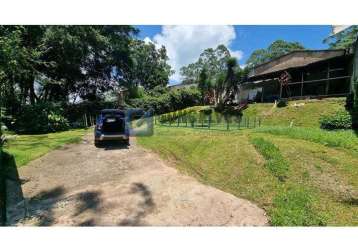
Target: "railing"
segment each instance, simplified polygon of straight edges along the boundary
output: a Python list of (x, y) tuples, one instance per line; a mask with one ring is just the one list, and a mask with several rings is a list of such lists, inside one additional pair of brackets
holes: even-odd
[(243, 116), (239, 117), (232, 117), (225, 119), (217, 120), (213, 120), (210, 115), (204, 118), (200, 119), (189, 117), (177, 117), (179, 118), (163, 121), (156, 117), (154, 119), (155, 124), (157, 125), (171, 127), (197, 128), (201, 129), (222, 130), (238, 130), (244, 128), (253, 128), (260, 127), (262, 122), (260, 117), (247, 117)]

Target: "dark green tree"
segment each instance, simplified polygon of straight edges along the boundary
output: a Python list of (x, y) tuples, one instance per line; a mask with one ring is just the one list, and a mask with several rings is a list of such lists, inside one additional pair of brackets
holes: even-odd
[(6, 91), (12, 92), (22, 104), (28, 102), (33, 104), (39, 101), (66, 101), (70, 93), (75, 93), (84, 99), (112, 87), (114, 76), (114, 67), (117, 75), (122, 75), (130, 68), (129, 45), (132, 36), (137, 31), (130, 26), (0, 26), (0, 70), (5, 75), (4, 84), (8, 84)]
[(173, 72), (173, 71), (168, 63), (168, 58), (165, 47), (163, 45), (161, 48), (157, 49), (153, 43), (146, 43), (140, 40), (133, 40), (130, 44), (130, 52), (131, 66), (128, 70), (123, 76), (125, 76), (119, 80), (123, 85), (130, 89), (140, 87), (142, 87), (146, 90), (151, 90), (157, 86), (161, 86), (165, 87), (168, 83), (169, 77)]
[(255, 67), (256, 66), (288, 53), (297, 50), (301, 50), (305, 49), (304, 46), (297, 42), (289, 42), (282, 40), (277, 40), (271, 44), (268, 48), (264, 49), (259, 49), (254, 51), (246, 62), (249, 68)]

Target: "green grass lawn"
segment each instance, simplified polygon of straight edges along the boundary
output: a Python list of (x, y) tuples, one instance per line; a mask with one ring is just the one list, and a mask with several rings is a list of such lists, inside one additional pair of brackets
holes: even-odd
[(37, 135), (10, 135), (10, 138), (4, 147), (4, 151), (9, 153), (14, 156), (16, 163), (17, 167), (20, 167), (35, 159), (44, 155), (50, 151), (54, 149), (58, 148), (68, 143), (74, 143), (79, 142), (87, 130), (85, 129), (77, 129), (61, 132), (53, 133)]
[[(158, 153), (163, 158), (174, 163), (177, 168), (184, 173), (195, 177), (203, 183), (211, 185), (240, 197), (251, 200), (267, 211), (272, 225), (284, 226), (339, 225), (358, 225), (358, 135), (352, 131), (327, 131), (319, 129), (318, 121), (321, 114), (334, 111), (342, 108), (344, 104), (341, 99), (330, 99), (322, 101), (311, 101), (294, 113), (291, 106), (270, 110), (271, 114), (266, 117), (262, 128), (225, 131), (176, 127), (155, 126), (153, 137), (142, 137), (137, 139), (139, 144)], [(261, 114), (271, 109), (272, 104), (256, 104), (250, 106), (245, 112)], [(293, 117), (301, 122), (301, 127), (297, 127), (297, 121), (291, 129), (288, 125)], [(277, 126), (280, 121), (282, 126)]]

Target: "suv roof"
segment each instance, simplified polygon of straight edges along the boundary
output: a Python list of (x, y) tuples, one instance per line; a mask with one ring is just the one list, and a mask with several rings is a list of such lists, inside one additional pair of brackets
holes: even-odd
[(119, 114), (124, 114), (124, 111), (119, 109), (104, 109), (99, 113), (104, 114), (110, 114), (114, 113)]

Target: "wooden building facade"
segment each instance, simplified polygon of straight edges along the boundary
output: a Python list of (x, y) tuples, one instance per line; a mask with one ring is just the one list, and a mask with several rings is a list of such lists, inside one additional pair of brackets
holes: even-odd
[(353, 55), (350, 51), (344, 50), (305, 50), (303, 51), (295, 51), (255, 67), (249, 74), (247, 82), (241, 84), (238, 98), (240, 102), (245, 101), (268, 102), (272, 102), (279, 99), (287, 99), (318, 98), (337, 96), (345, 96), (351, 92), (351, 82)]

